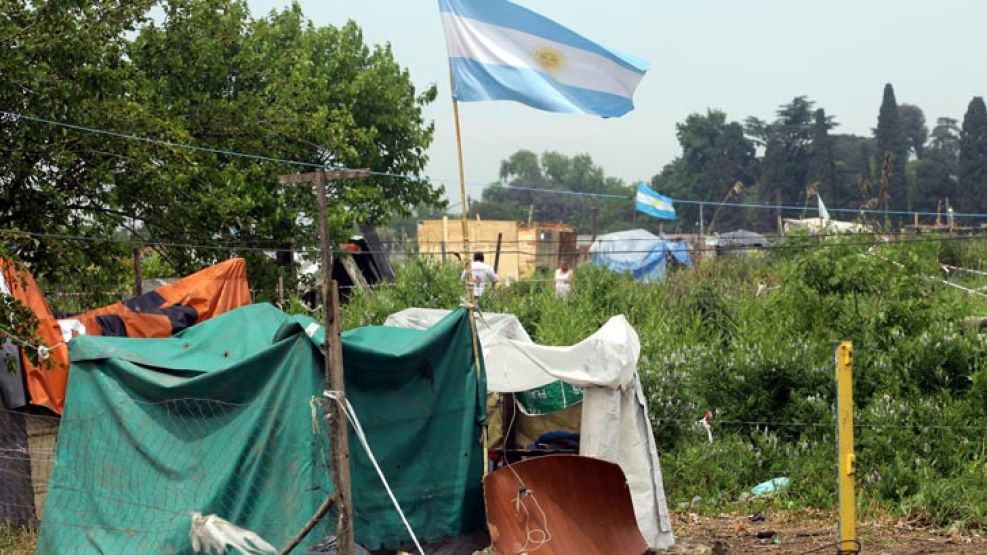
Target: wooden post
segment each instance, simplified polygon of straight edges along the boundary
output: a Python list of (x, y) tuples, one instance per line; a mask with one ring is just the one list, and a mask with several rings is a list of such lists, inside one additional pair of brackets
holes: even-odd
[[(338, 300), (336, 284), (331, 279), (333, 257), (330, 250), (327, 206), (326, 177), (325, 170), (315, 171), (315, 182), (317, 191), (320, 234), (321, 268), (321, 289), (325, 312), (324, 340), (323, 344), (325, 379), (325, 390), (339, 393), (338, 402), (345, 402), (341, 349), (338, 330)], [(328, 414), (330, 418), (333, 482), (339, 502), (339, 516), (337, 526), (337, 545), (340, 553), (352, 554), (354, 550), (348, 444), (348, 433), (346, 415), (340, 408), (339, 403), (328, 400)]]
[(598, 198), (594, 197), (591, 212), (591, 230), (592, 234), (591, 243), (595, 241), (597, 234), (598, 230), (597, 225), (597, 218), (598, 208), (597, 199)]
[(503, 232), (498, 232), (495, 254), (494, 263), (494, 274), (498, 273), (499, 267), (499, 262), (501, 251), (502, 244)]
[(699, 237), (701, 242), (704, 237), (704, 205), (700, 203), (699, 208)]
[[(465, 183), (465, 175), (463, 159), (463, 152), (458, 100), (452, 99), (457, 149), (461, 203), (465, 208), (467, 201)], [(481, 380), (482, 365), (480, 359), (481, 355), (476, 321), (474, 310), (470, 308), (468, 312), (468, 320), (470, 325), (473, 355), (473, 359), (478, 382)], [(467, 214), (463, 209), (462, 214), (462, 227), (465, 271), (467, 277), (471, 276), (471, 257), (469, 251), (469, 234)], [(483, 476), (489, 472), (487, 427), (483, 426), (481, 433)], [(465, 291), (467, 302), (472, 307), (476, 305), (476, 301), (472, 285), (469, 279), (465, 281)], [(452, 75), (450, 71), (450, 81), (453, 91)], [(529, 220), (532, 215), (529, 209)], [(484, 408), (486, 399), (484, 399)]]
[(779, 236), (784, 236), (784, 230), (782, 217), (781, 202), (781, 192), (778, 188), (775, 195), (776, 207), (776, 215), (778, 231)]
[(533, 224), (533, 218), (534, 204), (530, 204), (532, 205), (529, 205), (528, 218), (527, 222), (529, 226)]
[(446, 241), (441, 241), (440, 248), (441, 246), (441, 259), (444, 264), (447, 260), (447, 250)]
[(133, 260), (135, 277), (134, 296), (139, 296), (143, 294), (142, 279), (142, 256), (140, 247), (135, 247), (133, 250)]
[(851, 341), (843, 341), (836, 347), (837, 426), (838, 446), (839, 533), (838, 554), (859, 553), (859, 544), (856, 537), (854, 482), (856, 463), (854, 450), (853, 410), (852, 387), (853, 348)]
[(324, 387), (332, 398), (326, 400), (332, 455), (332, 474), (335, 500), (339, 508), (336, 536), (338, 552), (342, 555), (352, 555), (354, 551), (353, 523), (347, 417), (341, 407), (346, 401), (338, 303), (338, 285), (331, 277), (333, 258), (330, 242), (327, 207), (327, 180), (362, 178), (370, 175), (369, 170), (336, 170), (328, 171), (320, 169), (310, 173), (279, 176), (279, 183), (284, 184), (307, 182), (314, 182), (317, 192), (321, 259), (321, 290), (325, 313), (323, 350), (325, 376)]

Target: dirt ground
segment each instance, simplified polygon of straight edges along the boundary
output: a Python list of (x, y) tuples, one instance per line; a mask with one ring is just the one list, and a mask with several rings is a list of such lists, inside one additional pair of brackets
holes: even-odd
[[(835, 516), (810, 513), (773, 515), (766, 513), (752, 520), (751, 515), (727, 514), (716, 516), (702, 516), (694, 514), (673, 514), (673, 525), (678, 545), (665, 552), (684, 555), (726, 555), (760, 553), (783, 555), (800, 555), (812, 552), (827, 554), (835, 554), (837, 537)], [(914, 555), (932, 553), (961, 554), (987, 554), (987, 537), (975, 532), (923, 528), (900, 522), (861, 521), (857, 528), (862, 553), (881, 555)]]

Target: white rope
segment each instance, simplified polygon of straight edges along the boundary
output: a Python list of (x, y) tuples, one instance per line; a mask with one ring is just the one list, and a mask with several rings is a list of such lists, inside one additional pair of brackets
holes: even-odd
[(959, 267), (946, 264), (942, 264), (943, 269), (948, 273), (952, 270), (953, 271), (965, 272), (977, 275), (987, 276), (987, 271), (978, 270)]
[[(983, 298), (987, 298), (987, 293), (973, 289), (954, 283), (942, 278), (929, 276), (922, 274), (917, 274), (922, 280), (937, 282), (942, 284), (962, 291), (968, 294), (978, 296)], [(876, 253), (873, 247), (867, 251), (874, 256), (897, 267), (902, 270), (908, 270), (905, 266), (898, 262), (884, 257)]]
[(347, 398), (338, 391), (331, 391), (327, 390), (323, 392), (326, 397), (333, 400), (337, 403), (347, 416), (353, 427), (355, 433), (363, 448), (367, 454), (377, 473), (385, 489), (415, 545), (420, 555), (426, 555), (392, 491), (376, 459), (371, 450), (361, 425), (352, 406)]

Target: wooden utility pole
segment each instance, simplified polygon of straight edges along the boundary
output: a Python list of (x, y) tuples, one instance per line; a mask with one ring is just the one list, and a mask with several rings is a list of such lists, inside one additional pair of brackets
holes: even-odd
[(141, 247), (135, 247), (133, 250), (133, 260), (135, 277), (134, 296), (139, 296), (143, 294), (142, 275), (142, 256)]
[[(319, 169), (313, 172), (279, 176), (279, 184), (314, 183), (317, 192), (321, 259), (321, 290), (325, 315), (325, 331), (323, 347), (325, 366), (325, 389), (333, 397), (327, 400), (327, 413), (330, 421), (329, 430), (332, 453), (332, 474), (334, 489), (334, 499), (340, 509), (336, 535), (338, 553), (342, 555), (354, 554), (353, 515), (351, 489), (348, 438), (348, 420), (342, 407), (346, 402), (339, 316), (338, 284), (330, 278), (333, 264), (327, 209), (327, 179), (332, 181), (369, 177), (370, 171), (365, 169), (355, 170), (329, 170)], [(327, 511), (330, 502), (323, 505)]]
[(597, 226), (597, 218), (598, 210), (597, 199), (598, 198), (594, 197), (591, 212), (591, 230), (592, 234), (591, 243), (596, 239), (598, 229)]

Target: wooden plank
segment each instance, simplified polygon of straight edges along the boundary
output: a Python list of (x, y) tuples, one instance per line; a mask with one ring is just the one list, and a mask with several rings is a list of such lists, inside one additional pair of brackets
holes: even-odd
[(317, 180), (316, 176), (317, 172), (311, 172), (307, 173), (300, 173), (278, 176), (278, 183), (284, 185), (288, 184), (307, 183), (313, 183)]

